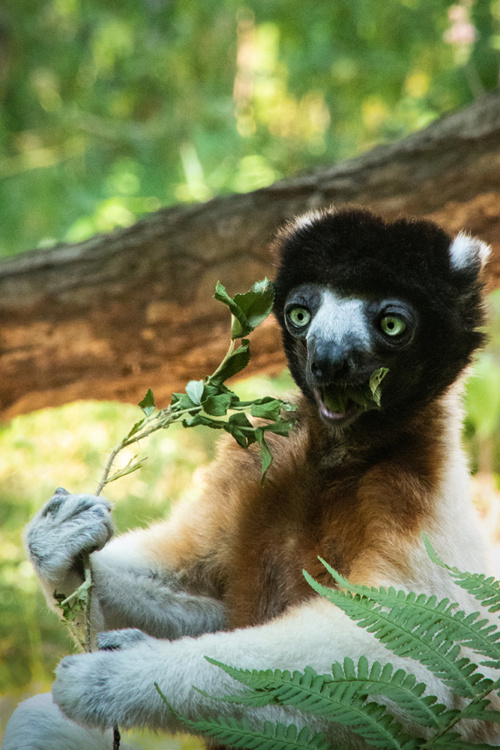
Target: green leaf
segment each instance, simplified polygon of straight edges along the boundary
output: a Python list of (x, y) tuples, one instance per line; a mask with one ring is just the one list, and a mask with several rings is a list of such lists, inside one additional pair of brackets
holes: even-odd
[(431, 746), (433, 750), (490, 750), (493, 746), (489, 744), (470, 742), (463, 739), (457, 732), (447, 732), (446, 734), (433, 740)]
[(222, 283), (217, 282), (214, 297), (228, 306), (232, 315), (232, 324), (231, 335), (233, 340), (248, 335), (269, 315), (272, 310), (274, 298), (274, 290), (267, 278), (262, 281), (256, 282), (250, 290), (243, 294), (236, 294), (234, 299), (230, 297)]
[(187, 428), (192, 427), (200, 426), (200, 425), (209, 427), (215, 429), (224, 429), (226, 423), (215, 419), (213, 419), (209, 416), (204, 415), (197, 413), (192, 416), (187, 417), (184, 419), (182, 421), (183, 426)]
[(253, 417), (271, 420), (277, 420), (280, 418), (282, 405), (280, 400), (270, 397), (266, 397), (261, 399), (254, 401), (251, 406), (250, 412)]
[(252, 332), (253, 329), (248, 320), (245, 313), (234, 299), (229, 296), (224, 286), (218, 281), (216, 285), (216, 290), (214, 295), (215, 299), (222, 302), (228, 306), (232, 315), (231, 337), (233, 340), (247, 335)]
[(261, 456), (261, 483), (263, 483), (268, 469), (272, 461), (272, 455), (270, 450), (265, 440), (264, 430), (260, 427), (255, 430), (255, 436), (257, 441), (259, 445)]
[(188, 382), (185, 389), (187, 394), (193, 403), (200, 406), (203, 396), (204, 386), (204, 380), (195, 381), (193, 380)]
[(399, 625), (405, 625), (415, 634), (432, 630), (433, 636), (438, 636), (440, 631), (444, 631), (450, 643), (456, 641), (478, 653), (494, 659), (499, 657), (500, 631), (486, 619), (479, 619), (479, 612), (466, 613), (462, 610), (457, 609), (457, 605), (446, 598), (438, 601), (436, 596), (396, 590), (392, 587), (371, 588), (363, 586), (351, 585), (323, 560), (319, 558), (328, 571), (344, 588), (348, 588), (351, 592), (364, 596), (382, 606), (390, 609), (390, 614)]
[(279, 421), (268, 424), (262, 426), (261, 430), (268, 432), (272, 432), (276, 434), (284, 436), (288, 436), (291, 430), (295, 427), (296, 421), (292, 419), (284, 419)]
[(212, 416), (224, 416), (232, 404), (233, 398), (230, 393), (221, 393), (221, 394), (210, 396), (202, 402), (202, 407), (204, 412)]
[(264, 280), (255, 283), (246, 294), (235, 294), (234, 301), (244, 314), (250, 330), (246, 330), (242, 325), (241, 330), (237, 324), (233, 328), (233, 337), (237, 337), (246, 336), (257, 327), (268, 317), (272, 310), (274, 301), (274, 290), (272, 285), (266, 277)]
[(143, 419), (135, 423), (127, 435), (125, 439), (126, 440), (134, 435), (138, 432), (140, 431), (141, 427), (145, 424), (146, 420), (147, 419)]
[(237, 425), (246, 429), (254, 431), (254, 428), (245, 413), (239, 412), (240, 413), (235, 413), (230, 416), (228, 422), (233, 425)]
[(458, 568), (447, 565), (438, 555), (434, 549), (427, 535), (423, 531), (421, 535), (430, 558), (434, 563), (447, 570), (454, 579), (456, 584), (463, 589), (467, 591), (492, 613), (500, 610), (500, 582), (495, 579), (494, 576), (487, 576), (483, 574), (473, 574), (461, 571)]
[(247, 339), (243, 339), (240, 346), (228, 357), (208, 380), (212, 384), (216, 385), (221, 384), (229, 378), (235, 375), (241, 371), (247, 366), (250, 359), (249, 341)]
[(373, 372), (370, 378), (369, 382), (369, 386), (372, 397), (375, 403), (380, 407), (381, 397), (381, 383), (382, 381), (389, 371), (389, 368), (382, 367), (377, 370)]
[(323, 400), (328, 409), (337, 413), (344, 413), (348, 407), (349, 402), (353, 402), (365, 410), (368, 410), (380, 407), (381, 399), (381, 383), (383, 379), (390, 370), (387, 368), (381, 367), (372, 373), (368, 384), (357, 387), (349, 387), (338, 389), (324, 389), (322, 394)]
[(171, 399), (172, 412), (183, 411), (187, 409), (195, 408), (196, 404), (190, 398), (187, 393), (173, 393)]
[(217, 396), (223, 394), (230, 394), (234, 402), (239, 402), (239, 398), (236, 394), (223, 384), (214, 384), (206, 381), (204, 389), (204, 398), (208, 398), (213, 396)]
[(53, 594), (54, 598), (61, 609), (63, 618), (69, 622), (73, 621), (77, 615), (85, 611), (89, 591), (93, 585), (92, 580), (88, 578), (73, 592), (68, 597), (64, 594), (60, 594), (55, 590)]
[(319, 675), (309, 666), (303, 672), (274, 669), (258, 671), (238, 670), (206, 657), (209, 662), (221, 668), (239, 682), (253, 689), (240, 695), (229, 696), (228, 701), (249, 706), (279, 705), (290, 706), (297, 710), (322, 717), (329, 721), (350, 727), (351, 731), (361, 736), (372, 746), (387, 750), (415, 750), (418, 746), (415, 740), (405, 733), (402, 727), (382, 705), (366, 701), (363, 696), (358, 696), (358, 685), (349, 679), (335, 680), (328, 675)]
[[(477, 638), (481, 648), (494, 649), (498, 634), (492, 634), (482, 620), (474, 626), (474, 619), (462, 613), (452, 613), (453, 607), (447, 599), (437, 603), (436, 597), (396, 591), (392, 589), (372, 589), (361, 586), (351, 586), (344, 578), (342, 584), (353, 590), (342, 591), (329, 588), (320, 584), (305, 572), (306, 579), (314, 589), (341, 609), (360, 627), (367, 629), (389, 649), (399, 656), (410, 657), (422, 663), (461, 696), (471, 698), (493, 684), (477, 671), (477, 665), (461, 655), (460, 645), (453, 642), (453, 637), (458, 634), (468, 646), (473, 638)], [(472, 616), (477, 619), (477, 612)]]
[(402, 669), (395, 669), (391, 663), (380, 664), (377, 660), (370, 665), (366, 657), (362, 655), (359, 659), (357, 666), (351, 658), (345, 658), (343, 664), (336, 662), (332, 665), (333, 682), (346, 682), (357, 684), (357, 692), (360, 696), (383, 695), (405, 710), (405, 715), (421, 725), (440, 729), (447, 725), (450, 719), (457, 715), (458, 711), (452, 710), (448, 711), (444, 705), (437, 703), (436, 696), (422, 696), (427, 686), (423, 683), (418, 683), (414, 675), (406, 672)]
[(474, 719), (482, 721), (486, 721), (496, 723), (500, 723), (500, 710), (495, 710), (490, 708), (491, 704), (489, 700), (487, 698), (476, 702), (472, 702), (465, 706), (461, 712), (461, 718)]
[(232, 717), (224, 718), (220, 717), (197, 721), (191, 721), (177, 714), (181, 722), (193, 732), (207, 736), (228, 747), (243, 748), (250, 750), (329, 750), (330, 745), (322, 733), (314, 734), (306, 726), (299, 731), (295, 725), (274, 724), (266, 720), (261, 728), (252, 727), (250, 723), (245, 717), (238, 721)]
[(146, 416), (150, 416), (154, 412), (155, 408), (154, 397), (152, 390), (149, 388), (146, 394), (142, 401), (140, 401), (138, 405), (142, 410)]
[(246, 448), (256, 440), (255, 433), (255, 429), (249, 421), (245, 413), (237, 412), (229, 417), (228, 421), (220, 423), (227, 432), (232, 435), (241, 447)]

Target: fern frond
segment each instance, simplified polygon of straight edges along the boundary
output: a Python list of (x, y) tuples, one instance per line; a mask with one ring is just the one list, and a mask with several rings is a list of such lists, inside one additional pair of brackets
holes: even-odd
[(244, 717), (239, 721), (231, 718), (225, 719), (219, 717), (196, 722), (183, 719), (183, 723), (192, 731), (212, 738), (226, 745), (240, 748), (264, 750), (329, 750), (329, 744), (322, 734), (313, 734), (307, 727), (299, 731), (295, 725), (286, 726), (278, 723), (274, 725), (270, 722), (265, 722), (261, 730), (254, 729)]
[(500, 711), (488, 708), (492, 705), (489, 700), (486, 698), (479, 701), (477, 700), (468, 704), (460, 713), (460, 719), (475, 719), (487, 722), (500, 723)]
[(358, 694), (359, 685), (343, 676), (342, 680), (333, 678), (328, 675), (319, 675), (309, 666), (302, 672), (296, 671), (292, 674), (287, 670), (265, 670), (261, 672), (236, 669), (209, 658), (209, 662), (221, 668), (241, 683), (250, 688), (250, 692), (223, 698), (231, 702), (254, 706), (276, 704), (289, 706), (350, 728), (352, 732), (361, 736), (369, 745), (387, 750), (412, 750), (418, 746), (415, 739), (406, 734), (402, 727), (386, 709), (383, 705), (373, 702), (367, 702), (364, 696)]
[(487, 576), (483, 574), (476, 574), (460, 571), (458, 568), (448, 565), (438, 556), (426, 534), (422, 532), (422, 538), (430, 558), (434, 563), (447, 570), (451, 576), (455, 579), (456, 584), (468, 592), (492, 613), (500, 610), (500, 582), (495, 579), (494, 576)]
[(229, 746), (251, 750), (255, 749), (262, 750), (330, 750), (331, 746), (322, 734), (314, 734), (306, 727), (299, 731), (295, 725), (274, 724), (266, 721), (261, 729), (254, 729), (244, 717), (239, 721), (233, 718), (224, 719), (220, 717), (199, 721), (193, 721), (180, 717), (184, 725), (192, 731), (214, 739)]
[(458, 642), (480, 654), (492, 659), (499, 659), (500, 631), (486, 619), (478, 620), (479, 612), (467, 613), (457, 609), (458, 605), (446, 598), (438, 601), (436, 596), (396, 590), (392, 587), (385, 589), (350, 584), (327, 563), (319, 558), (330, 574), (342, 581), (343, 588), (367, 597), (383, 607), (399, 609), (398, 621), (409, 630), (420, 629), (424, 632), (432, 628), (434, 633), (446, 629), (447, 640)]
[(422, 663), (455, 691), (459, 696), (470, 698), (486, 689), (492, 682), (476, 671), (478, 666), (465, 657), (460, 657), (460, 645), (449, 642), (451, 637), (443, 627), (440, 620), (435, 621), (436, 611), (431, 602), (430, 617), (422, 618), (425, 611), (422, 599), (418, 604), (418, 618), (412, 608), (416, 596), (404, 595), (400, 600), (394, 590), (387, 592), (389, 596), (384, 605), (378, 604), (371, 596), (373, 590), (363, 587), (355, 587), (366, 589), (366, 594), (331, 589), (319, 584), (306, 573), (304, 573), (312, 588), (340, 608), (361, 627), (370, 632), (389, 649), (399, 656), (410, 657)]
[(195, 733), (210, 737), (230, 746), (252, 750), (343, 750), (339, 747), (332, 747), (321, 732), (313, 734), (306, 726), (300, 730), (294, 725), (285, 725), (266, 721), (260, 729), (253, 728), (245, 717), (240, 720), (230, 717), (226, 719), (221, 717), (195, 721), (188, 719), (178, 712), (169, 702), (156, 682), (155, 684), (157, 691), (169, 710), (183, 725)]
[[(321, 690), (323, 685), (328, 686), (335, 683), (349, 683), (356, 686), (356, 694), (362, 697), (381, 695), (388, 698), (402, 708), (409, 718), (424, 726), (439, 729), (443, 727), (458, 711), (446, 709), (445, 705), (437, 703), (436, 696), (423, 696), (426, 687), (424, 683), (418, 683), (414, 675), (406, 672), (402, 669), (395, 670), (389, 663), (382, 666), (378, 661), (370, 665), (366, 657), (362, 656), (356, 665), (351, 658), (345, 658), (343, 664), (336, 662), (332, 664), (332, 674), (319, 675), (310, 667), (305, 667), (304, 678), (309, 674), (314, 683), (316, 690)], [(209, 662), (218, 666), (237, 681), (251, 689), (247, 693), (223, 699), (248, 706), (259, 707), (275, 704), (276, 700), (273, 688), (280, 685), (282, 680), (287, 680), (289, 673), (278, 670), (246, 670), (234, 668), (206, 657)]]
[(393, 665), (389, 663), (382, 665), (376, 661), (370, 666), (366, 657), (361, 656), (356, 667), (351, 658), (344, 659), (343, 665), (336, 661), (332, 666), (333, 681), (348, 681), (357, 685), (357, 692), (364, 696), (374, 695), (384, 696), (402, 708), (407, 716), (415, 722), (427, 727), (438, 729), (444, 727), (451, 717), (459, 712), (447, 710), (443, 704), (438, 704), (436, 696), (423, 696), (426, 687), (425, 683), (418, 683), (415, 676), (400, 669), (394, 670)]
[(428, 748), (432, 748), (432, 750), (491, 750), (492, 746), (488, 744), (480, 743), (472, 743), (465, 740), (456, 732), (451, 732), (443, 735), (432, 740), (422, 746), (422, 750)]

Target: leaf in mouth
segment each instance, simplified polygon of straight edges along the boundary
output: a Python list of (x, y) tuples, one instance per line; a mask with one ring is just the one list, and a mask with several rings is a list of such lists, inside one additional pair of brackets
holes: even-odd
[(333, 413), (340, 414), (345, 412), (347, 408), (349, 397), (346, 390), (331, 391), (323, 388), (322, 393), (322, 399), (324, 404), (329, 411)]
[(365, 410), (367, 410), (380, 407), (382, 393), (381, 388), (382, 381), (389, 371), (389, 368), (381, 367), (374, 371), (370, 377), (368, 384), (357, 387), (346, 387), (335, 390), (323, 389), (322, 394), (323, 403), (330, 412), (338, 414), (342, 414), (346, 412), (350, 404), (353, 403)]

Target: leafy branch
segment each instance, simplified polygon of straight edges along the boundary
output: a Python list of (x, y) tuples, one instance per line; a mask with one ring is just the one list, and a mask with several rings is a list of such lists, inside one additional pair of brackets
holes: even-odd
[[(230, 378), (240, 373), (247, 365), (250, 359), (248, 335), (267, 318), (273, 307), (274, 291), (269, 281), (265, 279), (256, 284), (246, 293), (231, 298), (220, 281), (216, 284), (215, 298), (227, 306), (231, 313), (231, 335), (228, 349), (221, 363), (211, 375), (202, 380), (188, 382), (184, 392), (172, 394), (171, 404), (157, 411), (153, 393), (150, 388), (139, 405), (145, 416), (134, 424), (126, 436), (112, 449), (96, 492), (98, 496), (108, 484), (141, 468), (145, 459), (128, 461), (127, 465), (111, 473), (117, 456), (126, 448), (143, 440), (156, 431), (180, 424), (186, 427), (204, 426), (229, 432), (243, 449), (257, 442), (260, 449), (263, 481), (272, 460), (272, 455), (265, 438), (267, 431), (287, 436), (295, 423), (289, 414), (296, 407), (280, 399), (266, 397), (244, 402), (224, 384)], [(68, 598), (54, 592), (54, 596), (62, 611), (62, 616), (76, 640), (85, 651), (92, 651), (91, 614), (93, 585), (90, 555), (83, 556), (85, 580)], [(113, 749), (118, 750), (120, 742), (119, 730), (115, 726)], [(85, 633), (82, 637), (80, 622), (82, 614)]]
[[(247, 365), (250, 359), (249, 341), (246, 337), (267, 318), (273, 308), (274, 292), (269, 280), (265, 279), (255, 284), (246, 294), (237, 294), (232, 299), (219, 281), (216, 286), (215, 298), (227, 306), (231, 313), (231, 337), (228, 349), (222, 361), (215, 371), (203, 380), (189, 381), (183, 393), (173, 393), (170, 405), (163, 409), (156, 410), (153, 392), (150, 388), (139, 405), (145, 416), (133, 425), (130, 431), (113, 449), (98, 487), (97, 494), (109, 483), (138, 469), (143, 465), (143, 461), (132, 461), (123, 468), (111, 475), (111, 470), (118, 454), (124, 449), (144, 439), (153, 433), (179, 423), (186, 427), (204, 426), (225, 431), (232, 435), (241, 447), (246, 448), (257, 441), (261, 452), (263, 481), (272, 459), (271, 453), (265, 439), (266, 432), (288, 435), (294, 424), (293, 419), (284, 415), (296, 409), (293, 405), (276, 398), (266, 397), (250, 401), (243, 401), (224, 384), (228, 379), (240, 373)], [(251, 422), (250, 418), (266, 420), (265, 424)], [(240, 345), (236, 347), (236, 339), (241, 339)]]

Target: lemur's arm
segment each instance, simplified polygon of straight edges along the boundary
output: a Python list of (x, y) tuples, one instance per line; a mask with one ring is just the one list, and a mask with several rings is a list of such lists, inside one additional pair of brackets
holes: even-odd
[[(92, 600), (92, 627), (94, 631), (131, 627), (139, 628), (150, 635), (171, 639), (224, 629), (224, 605), (217, 599), (215, 587), (211, 587), (207, 576), (204, 591), (201, 581), (190, 587), (189, 568), (185, 556), (172, 554), (169, 559), (155, 557), (152, 547), (153, 536), (150, 530), (145, 541), (141, 530), (110, 540), (113, 533), (110, 512), (111, 506), (104, 498), (87, 495), (71, 495), (60, 488), (35, 516), (26, 531), (26, 541), (30, 556), (50, 606), (55, 609), (54, 591), (69, 595), (83, 582), (82, 553), (90, 552), (94, 586)], [(184, 547), (194, 559), (201, 554), (192, 538)], [(167, 525), (162, 525), (161, 539), (168, 544), (169, 535)]]
[[(126, 729), (138, 725), (173, 732), (183, 730), (178, 720), (162, 701), (155, 687), (156, 682), (170, 705), (188, 719), (199, 720), (213, 716), (241, 718), (242, 706), (212, 700), (206, 696), (222, 697), (239, 693), (243, 688), (223, 671), (206, 660), (206, 655), (226, 664), (247, 669), (302, 669), (309, 665), (320, 674), (330, 672), (332, 661), (351, 657), (356, 662), (363, 653), (373, 660), (387, 661), (388, 651), (372, 635), (361, 629), (330, 603), (315, 598), (276, 619), (261, 626), (170, 641), (160, 641), (131, 630), (106, 633), (100, 638), (101, 651), (90, 654), (66, 657), (59, 665), (53, 691), (55, 701), (65, 713), (79, 724), (104, 728), (115, 723)], [(264, 708), (245, 707), (244, 716), (254, 728), (261, 728), (266, 720), (276, 720), (284, 723), (307, 724), (316, 731), (324, 731), (333, 744), (348, 745), (349, 730), (328, 721), (298, 713), (272, 704)], [(450, 703), (443, 684), (418, 662), (412, 662), (412, 668), (419, 681), (425, 682), (430, 694), (438, 696), (439, 702)], [(405, 659), (393, 658), (396, 666), (404, 666)]]

